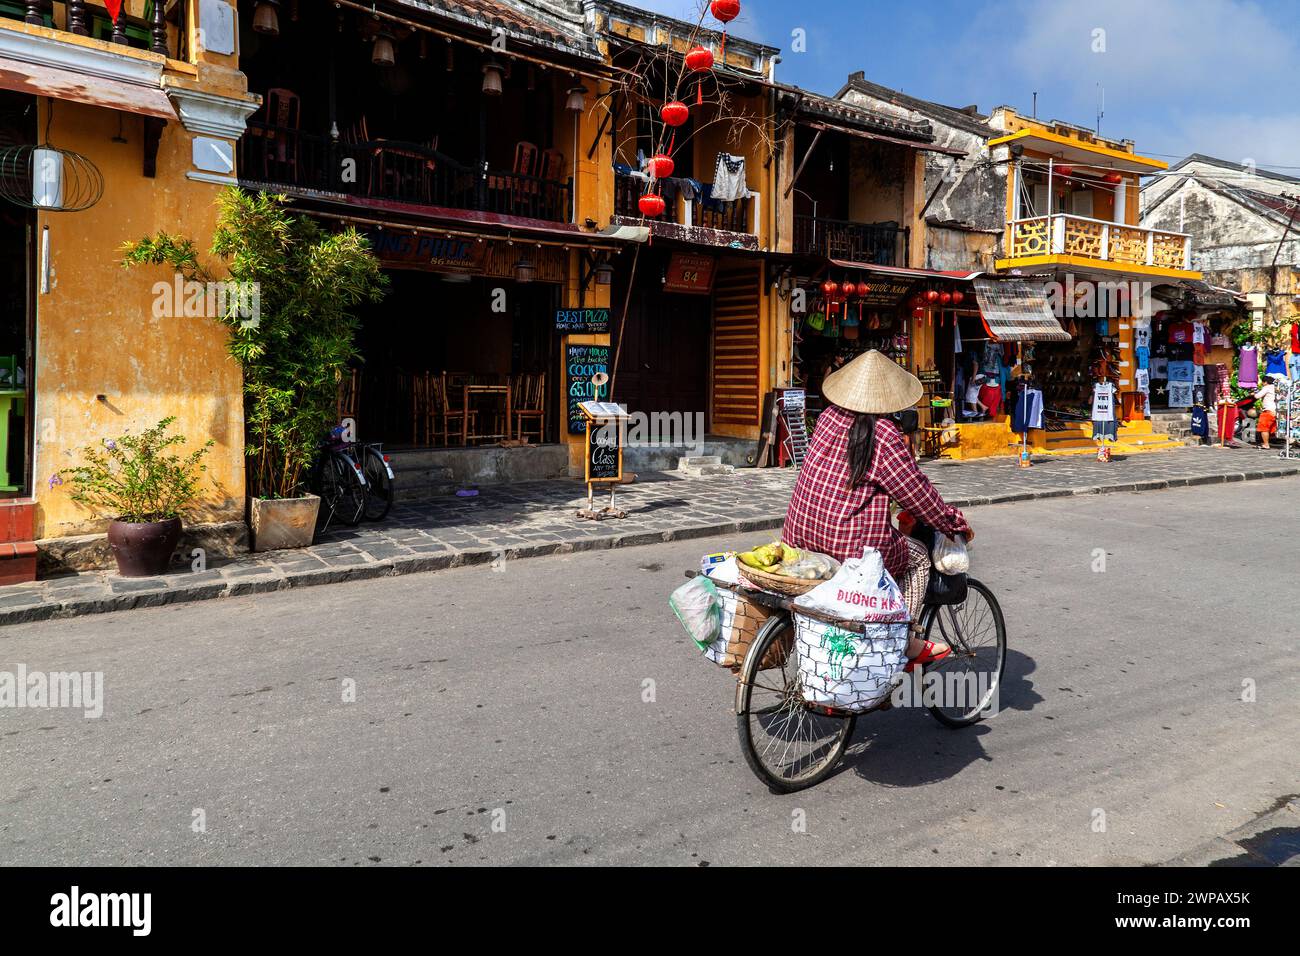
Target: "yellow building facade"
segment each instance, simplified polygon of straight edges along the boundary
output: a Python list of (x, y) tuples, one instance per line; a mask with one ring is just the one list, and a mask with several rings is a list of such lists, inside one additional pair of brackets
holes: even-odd
[[(12, 500), (33, 504), (33, 535), (41, 544), (45, 570), (105, 563), (107, 554), (97, 534), (105, 523), (71, 502), (56, 473), (80, 462), (79, 448), (175, 416), (175, 429), (197, 444), (215, 439), (192, 540), (219, 549), (238, 549), (243, 538), (244, 484), (241, 378), (226, 352), (224, 334), (215, 322), (162, 313), (153, 287), (162, 277), (122, 269), (121, 244), (159, 230), (185, 233), (205, 245), (211, 236), (217, 192), (234, 180), (234, 145), (256, 103), (248, 96), (235, 57), (235, 8), (224, 0), (186, 0), (167, 18), (136, 0), (124, 5), (123, 30), (116, 39), (104, 12), (73, 3), (53, 5), (41, 23), (29, 23), (16, 13), (0, 17), (0, 55), (6, 62), (4, 90), (12, 146), (42, 145), (70, 151), (85, 160), (61, 159), (55, 175), (64, 198), (102, 178), (102, 198), (81, 211), (55, 211), (59, 196), (18, 197), (6, 207), (8, 227), (25, 230), (21, 266), (30, 290), (23, 315), (7, 317), (28, 327), (22, 479), (11, 473)], [(84, 16), (79, 33), (67, 17), (77, 12)]]

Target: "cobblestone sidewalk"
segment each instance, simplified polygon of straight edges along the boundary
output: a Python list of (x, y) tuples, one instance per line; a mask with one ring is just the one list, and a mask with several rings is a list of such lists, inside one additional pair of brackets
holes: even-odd
[[(628, 518), (598, 522), (577, 519), (574, 512), (585, 503), (585, 487), (577, 481), (557, 480), (484, 487), (476, 498), (443, 497), (426, 501), (396, 504), (385, 523), (330, 531), (312, 548), (247, 556), (210, 565), (206, 570), (130, 580), (103, 571), (69, 575), (0, 589), (0, 625), (425, 571), (583, 550), (628, 546), (697, 537), (716, 537), (780, 527), (794, 480), (792, 470), (738, 470), (730, 476), (692, 480), (652, 474), (618, 490), (618, 502)], [(1080, 494), (1141, 491), (1233, 481), (1300, 475), (1300, 462), (1255, 449), (1190, 448), (1173, 452), (1132, 456), (1106, 464), (1084, 456), (1039, 458), (1033, 468), (1021, 470), (1013, 459), (928, 463), (924, 467), (946, 499), (959, 507)]]

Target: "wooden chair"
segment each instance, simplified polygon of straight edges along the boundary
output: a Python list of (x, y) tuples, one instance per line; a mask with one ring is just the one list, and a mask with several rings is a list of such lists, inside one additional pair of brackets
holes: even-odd
[(284, 88), (271, 88), (267, 91), (265, 106), (268, 125), (275, 128), (268, 132), (272, 142), (264, 157), (264, 165), (268, 158), (282, 170), (289, 173), (296, 182), (298, 170), (298, 156), (299, 148), (298, 133), (300, 129), (301, 111), (300, 97), (291, 90)]
[[(544, 441), (545, 419), (545, 389), (546, 375), (544, 373), (535, 375), (527, 374), (517, 376), (512, 383), (513, 392), (512, 405), (514, 419), (513, 426), (514, 436), (520, 441), (524, 440), (525, 435), (535, 436), (539, 444)], [(526, 430), (524, 426), (525, 421), (533, 422), (536, 426)]]
[(454, 405), (451, 398), (451, 392), (461, 393), (458, 386), (448, 383), (456, 381), (456, 376), (445, 371), (435, 376), (430, 375), (432, 396), (439, 420), (436, 424), (436, 434), (442, 435), (447, 446), (463, 439), (464, 427), (468, 415), (468, 430), (472, 434), (477, 430), (478, 418), (477, 411)]
[(336, 410), (337, 414), (337, 419), (340, 423), (345, 419), (350, 419), (354, 422), (358, 421), (360, 398), (360, 370), (353, 369), (338, 382)]

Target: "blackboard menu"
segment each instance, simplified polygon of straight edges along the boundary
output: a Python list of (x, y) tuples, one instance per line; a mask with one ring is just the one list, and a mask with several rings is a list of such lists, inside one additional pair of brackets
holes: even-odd
[(610, 329), (610, 310), (606, 308), (587, 308), (585, 309), (561, 309), (556, 312), (555, 330), (562, 334), (608, 334)]
[(621, 460), (620, 451), (622, 423), (619, 419), (608, 419), (592, 422), (586, 447), (586, 478), (587, 482), (621, 481)]
[(579, 407), (582, 402), (608, 397), (604, 394), (597, 396), (591, 380), (596, 373), (608, 373), (611, 350), (609, 346), (569, 344), (566, 349), (566, 373), (567, 417), (569, 434), (585, 434), (586, 421)]

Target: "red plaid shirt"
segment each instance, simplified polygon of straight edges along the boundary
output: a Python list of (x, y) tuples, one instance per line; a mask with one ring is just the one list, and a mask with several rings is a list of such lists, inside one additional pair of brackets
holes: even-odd
[(889, 572), (897, 578), (905, 570), (909, 556), (903, 535), (892, 524), (890, 516), (891, 497), (918, 519), (949, 536), (970, 531), (960, 510), (946, 505), (931, 483), (917, 466), (904, 437), (892, 421), (879, 418), (874, 431), (873, 460), (862, 485), (850, 490), (848, 442), (854, 415), (836, 406), (828, 406), (819, 417), (793, 493), (781, 537), (789, 545), (823, 553), (840, 560), (860, 557), (866, 546), (878, 549)]

